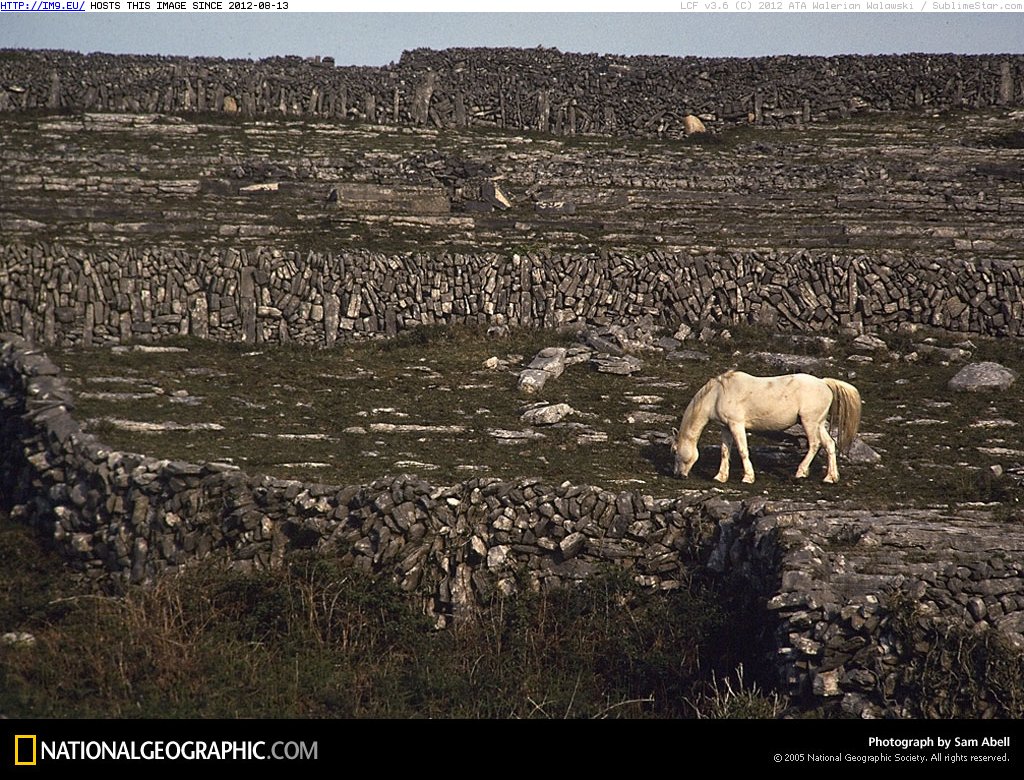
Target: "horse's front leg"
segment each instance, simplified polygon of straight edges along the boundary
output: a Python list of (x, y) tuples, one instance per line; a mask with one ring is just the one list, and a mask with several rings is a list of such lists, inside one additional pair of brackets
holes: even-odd
[(803, 426), (807, 437), (808, 445), (808, 450), (805, 456), (799, 465), (795, 475), (796, 479), (807, 478), (811, 464), (821, 445), (820, 426), (811, 424), (805, 422)]
[(755, 479), (753, 467), (750, 459), (745, 427), (741, 424), (735, 423), (729, 425), (729, 430), (735, 443), (742, 462), (744, 474), (741, 482), (748, 483), (753, 483)]
[(723, 428), (721, 432), (721, 459), (719, 471), (714, 478), (715, 480), (723, 483), (727, 481), (729, 476), (732, 436), (727, 428)]

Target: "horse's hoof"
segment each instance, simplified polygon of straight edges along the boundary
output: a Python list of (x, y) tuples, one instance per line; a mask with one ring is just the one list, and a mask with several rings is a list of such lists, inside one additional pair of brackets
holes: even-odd
[(838, 483), (839, 479), (838, 477), (826, 476), (822, 482), (832, 484)]
[(803, 479), (807, 477), (809, 473), (805, 472), (802, 472), (802, 473), (798, 471), (795, 475), (796, 480), (797, 479)]
[(727, 482), (728, 478), (729, 477), (725, 476), (719, 474), (714, 476), (713, 479), (718, 482), (723, 483)]
[(744, 476), (742, 480), (742, 482), (747, 484), (751, 484), (755, 482), (755, 478), (752, 476)]

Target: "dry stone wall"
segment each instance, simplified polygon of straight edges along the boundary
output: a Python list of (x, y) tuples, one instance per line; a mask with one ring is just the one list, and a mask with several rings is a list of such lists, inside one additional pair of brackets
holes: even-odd
[(95, 252), (51, 246), (7, 245), (0, 249), (0, 327), (44, 344), (107, 344), (180, 335), (253, 343), (292, 341), (329, 346), (344, 338), (394, 334), (405, 329), (433, 323), (509, 323), (524, 327), (556, 327), (573, 322), (633, 321), (647, 316), (661, 323), (752, 322), (794, 330), (834, 330), (839, 327), (893, 330), (904, 320), (959, 332), (1019, 336), (1024, 320), (1024, 265), (1015, 261), (964, 261), (899, 257), (843, 257), (820, 251), (684, 255), (656, 252), (640, 255), (418, 255), (386, 256), (367, 253), (322, 254), (259, 250), (192, 253), (159, 248)]
[[(996, 521), (989, 510), (903, 510), (892, 512), (771, 502), (758, 498), (733, 503), (715, 497), (659, 499), (633, 491), (614, 493), (590, 486), (550, 485), (534, 480), (475, 479), (449, 486), (434, 486), (411, 475), (344, 487), (250, 476), (229, 465), (160, 460), (109, 449), (81, 430), (72, 415), (73, 400), (54, 363), (21, 337), (0, 333), (0, 509), (51, 536), (73, 569), (100, 589), (116, 592), (131, 583), (145, 583), (186, 566), (217, 561), (246, 570), (273, 568), (292, 550), (314, 550), (360, 570), (393, 578), (443, 624), (472, 617), (476, 606), (518, 589), (563, 587), (610, 566), (623, 568), (651, 589), (669, 590), (704, 572), (741, 588), (764, 606), (769, 630), (761, 643), (749, 648), (777, 669), (780, 689), (796, 699), (862, 717), (947, 717), (954, 712), (921, 706), (907, 672), (950, 651), (935, 641), (951, 625), (997, 636), (1008, 646), (1024, 647), (1024, 533), (1017, 524)], [(895, 631), (901, 603), (914, 603), (915, 638)], [(999, 715), (998, 701), (978, 700), (975, 716)]]
[(253, 343), (290, 341), (330, 346), (340, 339), (392, 334), (419, 325), (467, 323), (547, 327), (586, 322), (629, 322), (648, 317), (664, 325), (748, 322), (799, 330), (833, 330), (839, 327), (893, 329), (905, 322), (989, 335), (1020, 335), (1024, 326), (1024, 262), (1009, 260), (924, 259), (887, 253), (881, 256), (842, 256), (823, 251), (686, 254), (654, 251), (641, 255), (483, 254), (477, 255), (415, 254), (388, 256), (366, 252), (306, 253), (266, 249), (187, 252), (157, 247), (94, 251), (49, 244), (0, 246), (0, 327), (43, 344), (105, 344), (180, 335)]
[(1024, 103), (1024, 58), (1020, 55), (906, 55), (814, 57), (783, 56), (747, 59), (571, 54), (552, 49), (418, 49), (385, 67), (334, 67), (333, 58), (274, 57), (258, 61), (77, 53), (53, 50), (0, 52), (0, 111), (46, 110), (184, 113), (213, 111), (250, 115), (288, 115), (442, 127), (491, 126), (569, 135), (579, 133), (625, 136), (685, 136), (685, 116), (696, 114), (712, 125), (736, 122), (764, 124), (832, 119), (863, 110), (975, 108)]
[(679, 584), (713, 532), (713, 522), (699, 504), (683, 499), (658, 500), (635, 492), (613, 493), (591, 486), (547, 485), (535, 480), (474, 479), (451, 486), (435, 486), (412, 476), (342, 487), (250, 476), (229, 465), (160, 460), (111, 450), (83, 432), (72, 416), (73, 400), (54, 364), (41, 352), (14, 334), (0, 335), (0, 445), (5, 467), (0, 473), (0, 506), (54, 537), (75, 569), (101, 587), (117, 589), (129, 583), (143, 583), (195, 561), (217, 557), (244, 568), (272, 568), (289, 551), (314, 547), (357, 569), (394, 576), (405, 590), (424, 595), (432, 612), (444, 617), (468, 610), (497, 592), (512, 593), (523, 573), (536, 588), (585, 578), (609, 561), (624, 566), (650, 587), (671, 588)]
[[(754, 498), (720, 521), (716, 549), (708, 561), (713, 570), (731, 573), (762, 592), (773, 633), (769, 646), (783, 691), (835, 704), (847, 717), (999, 717), (1002, 703), (984, 693), (965, 707), (964, 667), (972, 663), (965, 639), (969, 633), (979, 643), (1003, 644), (1004, 648), (1024, 649), (1024, 535), (1017, 524), (996, 519), (989, 508), (872, 510), (835, 506), (824, 511), (819, 507)], [(945, 697), (922, 697), (915, 676), (928, 665), (948, 689)], [(944, 644), (942, 636), (958, 637)]]

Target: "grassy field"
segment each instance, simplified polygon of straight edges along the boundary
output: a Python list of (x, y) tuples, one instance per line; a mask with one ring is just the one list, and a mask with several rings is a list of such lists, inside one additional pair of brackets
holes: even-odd
[[(174, 342), (187, 352), (156, 353), (102, 349), (52, 351), (78, 395), (77, 417), (109, 446), (159, 457), (201, 461), (229, 461), (249, 472), (334, 484), (361, 484), (383, 476), (414, 473), (436, 484), (450, 484), (473, 476), (532, 477), (670, 496), (687, 491), (715, 491), (732, 498), (755, 494), (804, 500), (847, 500), (864, 506), (947, 505), (984, 500), (1019, 506), (1020, 486), (1005, 472), (1024, 461), (1018, 445), (1024, 383), (999, 393), (953, 393), (946, 383), (963, 366), (914, 347), (927, 338), (940, 347), (964, 343), (965, 338), (940, 334), (892, 335), (868, 363), (844, 336), (827, 348), (819, 339), (801, 340), (744, 328), (685, 346), (705, 352), (706, 362), (672, 361), (659, 352), (642, 352), (643, 369), (632, 377), (599, 373), (590, 362), (572, 365), (534, 398), (517, 392), (517, 374), (542, 347), (579, 345), (570, 333), (526, 332), (496, 339), (472, 329), (424, 328), (390, 341), (347, 345), (327, 350), (288, 346), (251, 347), (195, 341)], [(771, 353), (809, 353), (822, 361), (814, 373), (846, 379), (858, 387), (865, 402), (861, 437), (882, 456), (881, 464), (862, 465), (840, 461), (841, 483), (822, 485), (822, 454), (807, 481), (792, 479), (804, 445), (788, 436), (751, 436), (757, 483), (740, 485), (737, 465), (727, 486), (710, 480), (718, 467), (717, 426), (710, 425), (702, 438), (702, 456), (689, 480), (672, 476), (668, 437), (693, 393), (708, 379), (732, 367), (763, 375), (789, 372), (772, 365)], [(974, 338), (967, 345), (974, 360), (993, 360), (1024, 372), (1024, 347), (1016, 341)], [(576, 411), (556, 426), (528, 426), (520, 421), (524, 410), (536, 402), (567, 403)], [(177, 424), (174, 431), (125, 430), (126, 422)], [(483, 366), (493, 356), (498, 367)]]

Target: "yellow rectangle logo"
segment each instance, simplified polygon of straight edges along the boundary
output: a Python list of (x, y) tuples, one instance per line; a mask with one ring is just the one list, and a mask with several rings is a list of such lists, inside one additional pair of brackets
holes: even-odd
[[(35, 766), (37, 758), (37, 735), (14, 735), (14, 764), (17, 766)], [(23, 749), (25, 753), (30, 753), (30, 759), (22, 755)]]

